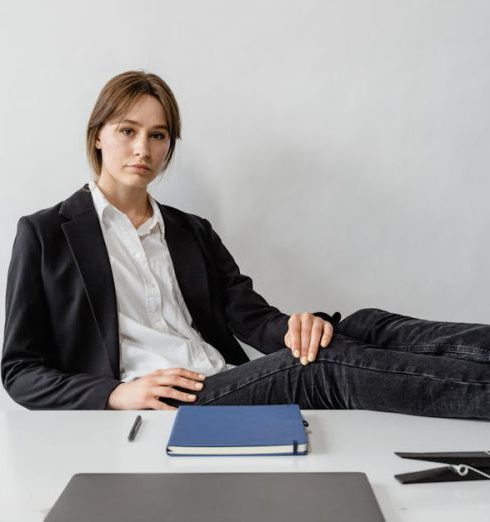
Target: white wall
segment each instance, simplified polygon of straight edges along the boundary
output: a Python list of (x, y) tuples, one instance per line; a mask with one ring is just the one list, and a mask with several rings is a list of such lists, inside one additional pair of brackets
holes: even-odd
[[(154, 191), (159, 200), (209, 218), (245, 273), (253, 275), (258, 291), (286, 312), (312, 310), (351, 312), (361, 307), (374, 306), (433, 319), (488, 322), (490, 315), (489, 221), (490, 217), (488, 159), (490, 128), (490, 3), (485, 0), (347, 0), (329, 1), (296, 0), (88, 1), (14, 1), (0, 4), (1, 79), (0, 84), (0, 162), (2, 166), (0, 294), (4, 296), (7, 269), (17, 220), (22, 215), (56, 203), (78, 189), (90, 176), (84, 152), (84, 133), (89, 112), (102, 85), (115, 74), (131, 69), (144, 69), (161, 75), (172, 87), (182, 108), (183, 138), (171, 170)], [(15, 408), (4, 392), (0, 390), (0, 409)]]

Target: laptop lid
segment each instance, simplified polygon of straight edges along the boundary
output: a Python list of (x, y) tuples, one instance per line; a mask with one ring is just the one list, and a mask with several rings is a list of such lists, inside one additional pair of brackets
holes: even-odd
[(361, 520), (365, 522), (380, 522), (384, 520), (371, 487), (364, 473), (241, 473), (83, 474), (74, 475), (46, 518), (46, 522), (154, 522), (251, 522), (317, 522), (321, 521), (350, 522)]

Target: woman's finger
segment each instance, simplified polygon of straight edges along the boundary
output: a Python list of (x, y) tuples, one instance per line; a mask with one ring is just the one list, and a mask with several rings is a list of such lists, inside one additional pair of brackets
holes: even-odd
[(162, 376), (167, 375), (177, 375), (188, 378), (193, 380), (202, 381), (206, 378), (205, 375), (183, 368), (170, 368), (168, 369), (161, 369), (153, 371), (152, 375)]
[(323, 329), (323, 333), (322, 338), (320, 343), (323, 348), (326, 348), (330, 343), (332, 339), (333, 335), (333, 326), (330, 322), (325, 322)]
[(160, 376), (154, 377), (153, 384), (160, 386), (176, 386), (188, 390), (201, 390), (204, 386), (203, 382), (189, 379), (178, 375), (164, 375)]
[(299, 358), (301, 354), (301, 336), (300, 338), (301, 327), (300, 314), (295, 314), (291, 315), (288, 321), (288, 331), (285, 335), (289, 335), (290, 343), (289, 347), (292, 351), (294, 357)]
[(312, 329), (313, 321), (314, 316), (312, 314), (304, 312), (306, 313), (301, 314), (301, 355), (300, 362), (305, 366), (308, 362), (308, 352), (310, 344), (311, 338)]
[(319, 345), (324, 329), (324, 321), (319, 318), (315, 318), (312, 327), (311, 333), (310, 344), (308, 349), (307, 362), (313, 362), (316, 358), (319, 347)]
[(158, 386), (151, 389), (151, 393), (156, 397), (166, 398), (170, 398), (184, 402), (193, 402), (197, 399), (196, 395), (180, 391), (175, 389), (171, 387), (163, 386)]

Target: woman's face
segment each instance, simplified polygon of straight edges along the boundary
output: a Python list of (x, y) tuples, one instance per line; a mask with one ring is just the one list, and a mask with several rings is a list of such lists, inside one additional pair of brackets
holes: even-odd
[(112, 185), (122, 185), (135, 188), (145, 188), (159, 173), (163, 165), (170, 146), (170, 140), (163, 108), (159, 101), (150, 95), (144, 95), (125, 115), (121, 122), (108, 122), (100, 129), (96, 142), (96, 147), (102, 151), (102, 166), (99, 180)]

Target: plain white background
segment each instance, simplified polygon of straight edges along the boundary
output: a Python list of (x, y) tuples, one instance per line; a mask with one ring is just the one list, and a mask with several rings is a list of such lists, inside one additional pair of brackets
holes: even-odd
[[(0, 85), (0, 161), (2, 169), (0, 292), (4, 297), (11, 248), (19, 217), (62, 201), (90, 178), (84, 145), (85, 126), (97, 95), (107, 79), (125, 70), (142, 69), (160, 74), (173, 89), (181, 107), (184, 134), (171, 168), (152, 190), (157, 200), (209, 218), (245, 274), (252, 275), (257, 290), (286, 313), (305, 310), (349, 313), (361, 307), (372, 306), (437, 320), (490, 322), (489, 222), (490, 218), (488, 160), (490, 129), (490, 3), (484, 0), (339, 0), (335, 1), (291, 0), (94, 1), (74, 2), (47, 0), (3, 2), (0, 7), (1, 80)], [(0, 410), (17, 407), (0, 389)], [(2, 297), (0, 316), (5, 317)]]

